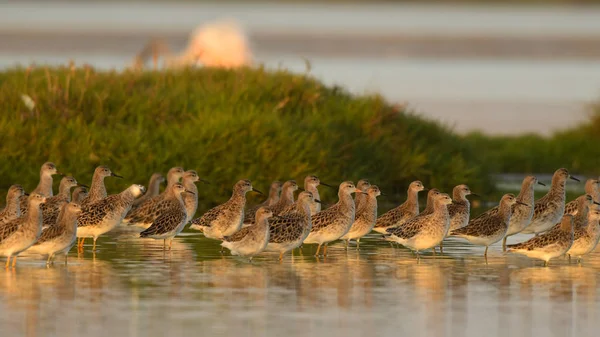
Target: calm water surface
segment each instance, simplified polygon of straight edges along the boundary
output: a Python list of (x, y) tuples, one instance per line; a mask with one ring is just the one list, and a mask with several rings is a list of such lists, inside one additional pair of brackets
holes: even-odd
[(119, 233), (100, 239), (99, 251), (93, 256), (90, 243), (80, 257), (73, 249), (65, 266), (60, 259), (48, 269), (41, 260), (22, 258), (16, 270), (0, 271), (0, 328), (3, 336), (173, 336), (202, 335), (202, 331), (225, 336), (243, 335), (296, 336), (327, 332), (327, 336), (401, 335), (434, 336), (530, 336), (534, 335), (589, 336), (596, 333), (600, 314), (600, 254), (595, 253), (578, 265), (562, 259), (552, 261), (548, 268), (523, 257), (502, 255), (499, 247), (493, 247), (486, 265), (481, 249), (472, 247), (459, 240), (449, 240), (443, 257), (426, 254), (419, 264), (409, 251), (403, 248), (392, 248), (374, 236), (364, 241), (359, 252), (353, 249), (346, 251), (340, 243), (333, 245), (327, 259), (312, 257), (315, 247), (307, 245), (303, 255), (288, 256), (279, 264), (276, 255), (264, 254), (251, 263), (241, 258), (219, 253), (218, 243), (191, 232), (175, 239), (172, 252), (163, 253), (162, 242), (136, 238), (133, 234)]

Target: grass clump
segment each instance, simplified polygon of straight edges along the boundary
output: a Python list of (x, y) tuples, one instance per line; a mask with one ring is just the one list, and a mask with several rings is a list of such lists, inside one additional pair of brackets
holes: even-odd
[(477, 152), (484, 154), (486, 167), (494, 172), (513, 173), (531, 172), (552, 173), (556, 168), (563, 167), (568, 168), (571, 172), (593, 176), (598, 176), (600, 165), (600, 120), (600, 103), (592, 107), (590, 117), (587, 121), (577, 126), (556, 132), (549, 137), (533, 134), (510, 136), (490, 136), (479, 133), (472, 133), (466, 136), (466, 140), (474, 146)]
[[(266, 190), (272, 180), (302, 179), (308, 174), (317, 174), (324, 182), (335, 183), (348, 179), (368, 178), (392, 196), (393, 204), (403, 195), (409, 182), (415, 179), (449, 192), (454, 184), (469, 183), (475, 192), (492, 189), (486, 169), (474, 151), (476, 147), (444, 126), (412, 114), (401, 107), (391, 105), (378, 95), (355, 96), (338, 87), (329, 87), (310, 77), (281, 70), (249, 69), (230, 70), (205, 68), (166, 72), (100, 72), (90, 68), (61, 67), (57, 68), (15, 68), (0, 73), (0, 100), (4, 111), (0, 118), (1, 156), (4, 162), (0, 169), (2, 194), (12, 183), (22, 183), (29, 191), (37, 184), (39, 165), (48, 160), (55, 162), (61, 171), (73, 174), (80, 182), (89, 183), (95, 165), (105, 164), (126, 178), (122, 181), (107, 179), (108, 189), (114, 193), (132, 183), (146, 184), (149, 176), (156, 171), (165, 173), (170, 167), (177, 165), (196, 170), (213, 184), (200, 186), (200, 212), (226, 199), (237, 179), (250, 178), (258, 189)], [(21, 98), (22, 93), (29, 95), (36, 104), (31, 112)], [(334, 202), (336, 191), (325, 191), (325, 201)]]

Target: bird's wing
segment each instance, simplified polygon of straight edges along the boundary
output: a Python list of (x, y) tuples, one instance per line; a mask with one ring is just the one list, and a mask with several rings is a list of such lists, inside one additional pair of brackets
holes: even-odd
[(183, 207), (178, 200), (164, 200), (168, 205), (163, 208), (163, 212), (152, 222), (151, 226), (139, 234), (141, 237), (145, 237), (153, 235), (159, 235), (164, 234), (170, 232), (174, 230), (184, 222), (187, 216), (185, 211)]
[(291, 241), (300, 237), (305, 229), (300, 224), (301, 221), (305, 220), (301, 215), (296, 213), (297, 214), (289, 214), (280, 218), (276, 219), (269, 219), (270, 228), (269, 229), (270, 231), (269, 242), (278, 243), (286, 242)]
[(197, 225), (205, 227), (210, 227), (213, 221), (215, 221), (220, 213), (223, 205), (219, 205), (211, 209), (206, 212), (200, 217), (195, 219), (190, 222), (194, 225)]
[(10, 236), (15, 232), (16, 232), (21, 225), (23, 221), (24, 218), (19, 218), (5, 224), (1, 226), (0, 227), (0, 243)]

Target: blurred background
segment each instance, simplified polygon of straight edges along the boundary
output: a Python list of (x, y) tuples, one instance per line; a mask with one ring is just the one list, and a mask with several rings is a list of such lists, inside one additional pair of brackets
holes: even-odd
[(235, 1), (153, 1), (14, 1), (0, 4), (0, 68), (32, 64), (64, 64), (72, 60), (79, 64), (86, 63), (101, 69), (125, 69), (151, 39), (161, 39), (173, 50), (183, 50), (193, 29), (206, 22), (225, 18), (237, 21), (247, 34), (255, 60), (269, 68), (283, 67), (299, 72), (307, 71), (328, 84), (337, 84), (357, 93), (381, 93), (392, 102), (406, 104), (422, 115), (443, 121), (460, 133), (477, 130), (496, 135), (531, 132), (546, 136), (560, 129), (575, 126), (588, 119), (590, 103), (598, 98), (600, 91), (600, 1), (533, 0), (456, 2), (452, 1), (281, 1), (275, 2)]

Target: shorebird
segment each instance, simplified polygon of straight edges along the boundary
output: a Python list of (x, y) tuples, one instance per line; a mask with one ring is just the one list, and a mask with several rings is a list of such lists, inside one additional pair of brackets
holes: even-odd
[(81, 205), (82, 209), (86, 210), (85, 209), (95, 203), (106, 198), (107, 197), (107, 193), (104, 181), (105, 178), (110, 176), (119, 178), (123, 178), (123, 177), (114, 173), (106, 166), (98, 166), (95, 170), (92, 178), (92, 182), (89, 189), (88, 196), (82, 200)]
[[(182, 167), (175, 167), (170, 169), (167, 175), (167, 186), (164, 192), (146, 201), (134, 209), (129, 211), (123, 220), (121, 224), (141, 229), (147, 229), (162, 212), (166, 206), (165, 200), (166, 194), (175, 184), (179, 183), (180, 178), (185, 174)], [(193, 189), (197, 192), (195, 185)], [(198, 198), (195, 194), (194, 198)], [(196, 207), (197, 205), (197, 199), (196, 200)], [(191, 173), (189, 179), (191, 179)]]
[(5, 266), (8, 269), (10, 262), (12, 256), (13, 260), (12, 267), (16, 266), (17, 258), (19, 254), (27, 249), (36, 242), (40, 235), (42, 230), (42, 213), (39, 206), (44, 203), (46, 199), (44, 196), (38, 193), (31, 193), (28, 197), (28, 214), (25, 215), (6, 223), (0, 227), (0, 255), (8, 257)]
[[(583, 256), (593, 252), (600, 239), (600, 226), (599, 222), (600, 218), (600, 211), (596, 209), (589, 209), (589, 202), (586, 206), (588, 207), (587, 218), (583, 221), (577, 221), (579, 217), (577, 214), (576, 218), (574, 232), (574, 239), (573, 244), (567, 252), (567, 255), (577, 257), (578, 263)], [(578, 214), (583, 211), (580, 207)]]
[(498, 212), (487, 212), (480, 216), (471, 220), (467, 226), (458, 229), (450, 232), (450, 235), (464, 238), (473, 244), (486, 247), (484, 255), (487, 259), (487, 253), (489, 246), (501, 240), (506, 234), (510, 220), (512, 209), (512, 205), (516, 203), (523, 204), (512, 194), (505, 194), (501, 199)]
[(132, 206), (133, 210), (146, 201), (160, 194), (160, 185), (167, 180), (162, 174), (158, 173), (153, 173), (149, 180), (148, 187), (145, 194), (139, 198), (135, 200)]
[[(370, 233), (374, 226), (377, 218), (377, 196), (381, 195), (380, 189), (375, 185), (371, 185), (366, 189), (367, 198), (360, 202), (361, 208), (356, 210), (355, 220), (348, 232), (339, 239), (346, 241), (346, 246), (348, 246), (350, 240), (356, 240), (357, 246), (357, 250), (359, 249), (360, 239), (364, 236)], [(354, 201), (357, 201), (356, 196)]]
[(250, 261), (251, 261), (254, 256), (262, 252), (266, 247), (269, 241), (269, 237), (270, 233), (269, 228), (269, 218), (273, 217), (273, 212), (266, 207), (262, 207), (257, 210), (255, 217), (256, 221), (255, 225), (243, 228), (232, 235), (224, 237), (221, 246), (230, 250), (232, 255), (248, 256)]
[(75, 243), (76, 239), (78, 217), (81, 212), (81, 206), (74, 202), (69, 202), (62, 205), (56, 224), (43, 230), (37, 242), (26, 251), (27, 253), (47, 255), (47, 264), (50, 264), (55, 255), (65, 253), (65, 263), (69, 251)]
[(279, 215), (284, 209), (290, 205), (294, 204), (294, 192), (297, 190), (304, 190), (299, 188), (295, 180), (287, 180), (283, 185), (280, 200), (269, 208), (273, 213), (275, 215)]
[(182, 184), (186, 189), (187, 193), (183, 193), (181, 196), (185, 207), (187, 216), (186, 219), (185, 224), (189, 223), (195, 214), (197, 209), (198, 203), (198, 191), (197, 186), (194, 184), (199, 181), (206, 184), (210, 183), (204, 179), (200, 179), (196, 171), (192, 170), (189, 170), (184, 173), (182, 180)]
[[(167, 173), (167, 186), (165, 190), (166, 191), (168, 188), (172, 187), (173, 184), (178, 183), (185, 173), (184, 169), (181, 167), (172, 167)], [(161, 193), (163, 194), (166, 192)]]
[(546, 195), (539, 200), (535, 201), (534, 212), (531, 222), (521, 233), (526, 234), (538, 234), (547, 230), (561, 221), (563, 215), (565, 210), (565, 204), (566, 194), (565, 185), (568, 178), (579, 182), (579, 178), (571, 177), (567, 169), (561, 168), (556, 170), (552, 178), (552, 183), (550, 189)]
[(420, 214), (424, 215), (428, 215), (433, 213), (435, 209), (435, 200), (437, 196), (438, 195), (442, 193), (438, 190), (439, 189), (433, 188), (428, 191), (427, 197), (426, 206), (422, 212)]
[(462, 185), (455, 186), (453, 190), (452, 204), (448, 206), (448, 210), (450, 217), (450, 231), (461, 228), (467, 226), (469, 222), (470, 210), (470, 203), (466, 196), (475, 194), (471, 192), (470, 188), (464, 184), (460, 184)]
[[(318, 186), (322, 185), (331, 188), (336, 188), (329, 184), (322, 182), (318, 177), (313, 175), (310, 175), (304, 178), (304, 190), (312, 193), (314, 199), (320, 200), (320, 195), (318, 190)], [(315, 215), (317, 213), (321, 211), (322, 205), (320, 202), (312, 202), (311, 205), (311, 215)]]
[(351, 193), (365, 193), (356, 188), (354, 184), (350, 181), (346, 181), (340, 184), (338, 192), (339, 201), (334, 205), (318, 213), (311, 217), (312, 227), (310, 233), (304, 242), (308, 244), (313, 243), (319, 244), (315, 256), (319, 256), (321, 246), (325, 244), (323, 255), (326, 256), (328, 243), (337, 240), (348, 232), (354, 221), (355, 217), (355, 204)]
[(230, 236), (239, 231), (242, 226), (244, 218), (244, 209), (246, 201), (246, 193), (252, 191), (262, 194), (263, 193), (253, 188), (250, 180), (240, 180), (235, 184), (231, 198), (228, 201), (209, 210), (200, 217), (192, 220), (191, 229), (202, 231), (207, 238), (220, 240), (226, 236)]
[(23, 186), (15, 184), (10, 187), (7, 194), (6, 201), (6, 207), (0, 211), (0, 226), (21, 216), (20, 205), (20, 200), (21, 196), (28, 195), (24, 191)]
[[(53, 196), (53, 192), (52, 188), (53, 182), (53, 175), (62, 175), (62, 173), (58, 171), (55, 164), (51, 162), (46, 162), (41, 166), (40, 173), (40, 179), (38, 184), (36, 188), (29, 193), (37, 193), (42, 195), (45, 197), (49, 197)], [(20, 199), (20, 207), (21, 215), (25, 215), (27, 213), (28, 201), (28, 197), (23, 195)]]
[(43, 216), (43, 228), (46, 228), (55, 224), (58, 218), (59, 213), (63, 206), (71, 201), (71, 188), (78, 186), (87, 187), (87, 186), (79, 184), (76, 179), (71, 176), (64, 176), (61, 180), (59, 188), (59, 193), (52, 197), (47, 198), (45, 203), (41, 207), (42, 212)]
[[(360, 210), (361, 204), (369, 197), (365, 194), (361, 193), (357, 193), (354, 198), (355, 202), (355, 209), (357, 213)], [(360, 179), (356, 185), (357, 189), (361, 190), (363, 192), (367, 192), (368, 189), (371, 185), (368, 179)]]
[(407, 200), (402, 204), (379, 216), (373, 229), (375, 231), (379, 233), (386, 234), (388, 228), (394, 228), (398, 227), (410, 219), (418, 215), (419, 213), (418, 192), (425, 190), (423, 184), (419, 181), (414, 181), (409, 186), (407, 194)]
[[(161, 210), (161, 212), (151, 224), (148, 228), (140, 233), (141, 238), (147, 237), (155, 239), (160, 239), (164, 240), (163, 248), (166, 249), (166, 241), (169, 240), (169, 250), (171, 250), (172, 241), (175, 236), (179, 234), (187, 223), (190, 216), (189, 211), (184, 202), (183, 195), (196, 195), (196, 192), (190, 190), (180, 183), (175, 183), (167, 190), (163, 201), (164, 205)], [(195, 171), (188, 171), (184, 177), (184, 182), (187, 178), (195, 188), (192, 176), (198, 177)], [(187, 206), (192, 207), (192, 205)], [(194, 180), (198, 181), (199, 179)], [(197, 198), (196, 205), (197, 207)]]
[(524, 255), (530, 258), (539, 259), (544, 261), (544, 266), (547, 266), (549, 261), (554, 258), (564, 255), (571, 247), (574, 239), (573, 230), (573, 216), (569, 214), (564, 215), (558, 228), (554, 228), (538, 236), (532, 238), (522, 243), (508, 245), (508, 252)]
[(85, 187), (81, 186), (75, 188), (72, 193), (72, 197), (71, 199), (72, 201), (81, 205), (82, 201), (88, 196), (88, 189)]
[[(585, 194), (591, 195), (595, 201), (600, 201), (600, 192), (599, 190), (600, 180), (596, 179), (587, 179), (585, 186)], [(573, 200), (565, 205), (565, 210), (564, 214), (576, 215), (578, 207), (577, 200)]]
[[(509, 226), (506, 234), (502, 241), (502, 247), (503, 251), (506, 251), (506, 245), (507, 237), (512, 236), (519, 233), (529, 225), (533, 217), (535, 204), (534, 197), (534, 188), (535, 184), (547, 186), (539, 181), (535, 176), (526, 176), (522, 183), (520, 192), (516, 199), (524, 204), (515, 203), (512, 207), (512, 213), (510, 219)], [(498, 212), (498, 206), (487, 212)]]
[(266, 207), (275, 205), (280, 199), (280, 195), (282, 187), (282, 183), (279, 181), (273, 181), (270, 187), (268, 198), (263, 202), (259, 204), (249, 208), (245, 212), (244, 223), (249, 224), (254, 223), (256, 211), (261, 207)]
[(311, 217), (311, 204), (316, 203), (320, 203), (320, 200), (314, 198), (313, 192), (303, 191), (298, 195), (298, 199), (294, 206), (295, 210), (286, 212), (286, 214), (278, 217), (269, 219), (270, 231), (270, 235), (269, 242), (266, 249), (268, 251), (280, 252), (279, 259), (281, 261), (285, 253), (299, 247), (309, 234), (312, 228)]
[[(470, 203), (466, 196), (469, 195), (476, 195), (471, 192), (469, 187), (465, 184), (461, 184), (454, 187), (453, 189), (452, 204), (448, 205), (448, 212), (450, 217), (450, 221), (449, 232), (454, 230), (460, 228), (467, 226), (469, 221), (470, 215)], [(440, 244), (440, 252), (443, 253), (443, 240)], [(446, 237), (449, 236), (447, 232)]]
[(384, 236), (386, 240), (396, 242), (416, 252), (418, 260), (420, 258), (419, 253), (420, 251), (432, 248), (438, 245), (445, 237), (450, 225), (450, 219), (447, 206), (452, 203), (452, 199), (445, 193), (440, 193), (433, 196), (434, 211), (429, 214), (420, 214), (404, 223), (401, 227), (393, 228), (389, 228)]
[(134, 200), (145, 192), (144, 186), (135, 184), (129, 187), (121, 193), (112, 195), (90, 205), (82, 211), (78, 218), (77, 238), (81, 238), (78, 244), (78, 249), (82, 251), (85, 238), (89, 237), (93, 238), (93, 251), (96, 251), (96, 241), (99, 236), (108, 232), (115, 228), (123, 219), (131, 207)]

